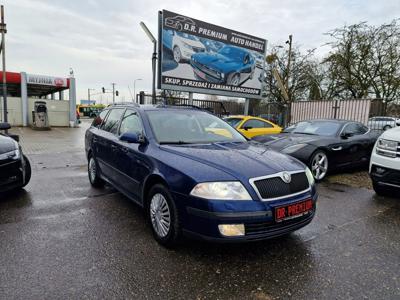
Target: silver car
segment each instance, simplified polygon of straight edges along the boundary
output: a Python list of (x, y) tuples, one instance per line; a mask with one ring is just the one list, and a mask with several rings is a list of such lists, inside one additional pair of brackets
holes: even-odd
[(393, 117), (375, 116), (377, 117), (373, 117), (368, 120), (368, 127), (372, 130), (381, 130), (385, 131), (388, 129), (393, 128), (397, 126), (400, 126), (400, 119), (398, 118)]

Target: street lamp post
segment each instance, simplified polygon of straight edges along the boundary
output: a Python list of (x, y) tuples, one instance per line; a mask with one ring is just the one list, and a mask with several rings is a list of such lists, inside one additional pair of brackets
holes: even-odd
[(140, 81), (143, 79), (139, 78), (137, 79), (135, 79), (134, 82), (134, 100), (137, 104), (136, 89), (136, 81)]
[(154, 37), (153, 35), (144, 23), (145, 22), (140, 22), (140, 25), (153, 44), (152, 64), (152, 101), (154, 105), (156, 102), (155, 79), (156, 77), (156, 70), (157, 50), (157, 41)]

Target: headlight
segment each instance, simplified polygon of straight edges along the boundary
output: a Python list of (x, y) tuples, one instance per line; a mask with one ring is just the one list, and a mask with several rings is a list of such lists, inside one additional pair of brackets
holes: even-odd
[(295, 152), (307, 146), (307, 144), (297, 144), (295, 145), (289, 146), (283, 149), (282, 152), (288, 154), (294, 153)]
[(6, 153), (0, 154), (0, 160), (13, 159), (19, 159), (20, 157), (20, 151), (21, 150), (17, 149)]
[(397, 152), (398, 142), (384, 139), (382, 139), (382, 138), (378, 140), (376, 146), (376, 153), (385, 156), (395, 158), (397, 157)]
[(186, 42), (182, 42), (185, 47), (191, 50), (193, 49), (193, 47), (187, 43)]
[(193, 189), (190, 194), (190, 195), (202, 198), (216, 200), (252, 200), (251, 196), (248, 193), (244, 186), (240, 182), (234, 181), (232, 182), (206, 182), (197, 184)]
[(315, 184), (315, 180), (313, 175), (311, 171), (307, 166), (305, 171), (307, 178), (310, 185), (311, 186)]

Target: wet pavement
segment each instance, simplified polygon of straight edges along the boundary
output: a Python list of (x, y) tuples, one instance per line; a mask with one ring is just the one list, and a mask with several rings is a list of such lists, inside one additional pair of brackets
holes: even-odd
[(400, 200), (378, 197), (370, 190), (323, 183), (319, 187), (320, 196), (316, 218), (310, 225), (286, 237), (251, 244), (224, 245), (187, 241), (174, 250), (165, 249), (156, 243), (140, 209), (125, 197), (111, 188), (97, 190), (90, 187), (87, 177), (83, 145), (84, 129), (89, 124), (85, 121), (80, 129), (59, 129), (41, 133), (16, 128), (12, 131), (22, 134), (21, 142), (34, 167), (32, 180), (25, 190), (17, 193), (0, 194), (0, 299), (120, 298), (162, 299), (400, 299)]

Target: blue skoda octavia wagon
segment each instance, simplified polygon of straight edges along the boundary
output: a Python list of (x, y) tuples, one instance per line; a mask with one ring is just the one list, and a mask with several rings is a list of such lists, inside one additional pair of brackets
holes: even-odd
[(233, 242), (261, 240), (287, 234), (309, 224), (315, 215), (317, 196), (313, 176), (308, 168), (298, 160), (274, 151), (263, 145), (249, 141), (228, 124), (211, 113), (193, 107), (173, 106), (137, 106), (133, 105), (114, 105), (102, 111), (87, 131), (85, 138), (85, 146), (88, 162), (88, 171), (90, 183), (95, 187), (101, 187), (106, 182), (144, 208), (156, 240), (166, 246), (173, 246), (183, 235), (212, 241)]

